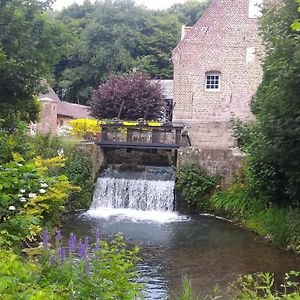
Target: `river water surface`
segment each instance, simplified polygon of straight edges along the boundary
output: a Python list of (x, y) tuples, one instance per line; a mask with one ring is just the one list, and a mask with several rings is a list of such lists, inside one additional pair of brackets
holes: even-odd
[(103, 239), (109, 239), (119, 232), (123, 233), (127, 243), (141, 246), (141, 260), (138, 267), (142, 280), (146, 287), (146, 299), (167, 299), (180, 288), (182, 275), (187, 273), (191, 279), (193, 288), (197, 294), (203, 296), (210, 293), (217, 283), (224, 291), (226, 285), (240, 275), (256, 272), (269, 272), (276, 273), (278, 277), (282, 277), (284, 273), (290, 270), (300, 269), (300, 261), (297, 257), (273, 248), (264, 241), (251, 233), (223, 220), (207, 215), (183, 215), (173, 212), (145, 212), (127, 209), (92, 209), (85, 213), (71, 216), (64, 228), (67, 234), (72, 231), (80, 236), (93, 235), (99, 229)]

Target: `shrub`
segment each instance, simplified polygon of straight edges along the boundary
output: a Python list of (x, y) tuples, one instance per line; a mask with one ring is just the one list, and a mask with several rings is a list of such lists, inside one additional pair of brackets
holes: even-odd
[(232, 300), (233, 299), (242, 299), (261, 300), (265, 299), (276, 300), (284, 299), (289, 300), (295, 300), (300, 298), (300, 293), (299, 278), (300, 272), (291, 271), (291, 272), (285, 274), (285, 277), (282, 285), (281, 291), (278, 291), (275, 286), (274, 274), (266, 273), (256, 273), (252, 275), (247, 275), (239, 278), (228, 287), (228, 292)]
[(101, 128), (99, 125), (104, 123), (104, 121), (98, 121), (94, 119), (89, 119), (84, 118), (80, 119), (77, 119), (70, 121), (70, 126), (72, 127), (72, 131), (71, 129), (72, 134), (81, 137), (83, 137), (86, 133), (90, 133), (94, 134), (99, 133), (101, 132)]
[(31, 162), (25, 162), (21, 157), (17, 156), (14, 161), (0, 165), (0, 217), (1, 221), (0, 226), (1, 235), (12, 242), (18, 242), (26, 240), (32, 241), (40, 232), (43, 224), (52, 224), (58, 221), (59, 214), (63, 209), (64, 203), (68, 196), (68, 193), (77, 187), (71, 185), (66, 176), (50, 177), (46, 175), (49, 168), (58, 168), (63, 166), (64, 160), (60, 157), (47, 160), (42, 160), (38, 158)]
[(216, 186), (219, 180), (217, 176), (209, 174), (194, 164), (187, 164), (179, 168), (177, 172), (177, 176), (176, 185), (184, 201), (185, 201), (191, 206), (196, 206), (202, 209), (207, 209), (209, 206), (208, 201)]
[(63, 286), (56, 283), (48, 283), (44, 285), (40, 285), (41, 271), (36, 264), (29, 261), (26, 261), (11, 250), (0, 248), (0, 299), (18, 299), (23, 300), (27, 299), (38, 300), (47, 299), (52, 300), (68, 299)]
[(34, 150), (34, 154), (37, 156), (44, 158), (51, 158), (57, 156), (58, 154), (62, 154), (66, 157), (70, 151), (71, 152), (73, 148), (74, 148), (76, 143), (74, 141), (70, 141), (69, 139), (49, 134), (36, 134), (38, 135), (32, 137), (31, 140), (32, 146)]
[(5, 121), (0, 119), (0, 163), (6, 163), (12, 160), (14, 154), (18, 154), (25, 158), (31, 158), (33, 154), (32, 146), (28, 139), (26, 135), (27, 127), (25, 123), (20, 122), (16, 119), (13, 127), (8, 127), (5, 125)]
[(88, 207), (92, 198), (93, 181), (92, 174), (92, 161), (90, 152), (86, 149), (75, 143), (65, 138), (54, 136), (41, 134), (33, 138), (35, 153), (44, 158), (50, 158), (55, 157), (59, 152), (63, 158), (64, 157), (64, 167), (59, 169), (48, 168), (47, 172), (49, 176), (53, 176), (66, 175), (72, 185), (80, 186), (80, 190), (75, 190), (70, 193), (67, 201), (66, 202), (66, 207), (68, 210), (84, 208)]
[(69, 154), (65, 164), (64, 171), (65, 175), (67, 176), (71, 183), (77, 186), (80, 186), (80, 190), (71, 192), (68, 198), (67, 207), (69, 210), (80, 209), (89, 207), (92, 199), (93, 188), (92, 167), (92, 162), (91, 155), (88, 149), (80, 147), (75, 147)]
[(141, 284), (137, 283), (138, 276), (135, 265), (138, 259), (137, 255), (139, 251), (139, 247), (129, 250), (124, 242), (123, 236), (119, 234), (110, 242), (101, 241), (97, 233), (95, 243), (91, 243), (89, 238), (85, 237), (83, 241), (79, 239), (71, 232), (68, 244), (68, 252), (62, 241), (61, 231), (58, 231), (56, 237), (56, 245), (53, 249), (49, 247), (47, 231), (43, 231), (43, 241), (44, 251), (42, 263), (42, 285), (51, 284), (58, 284), (65, 287), (69, 298), (76, 299), (102, 299), (129, 300), (138, 298), (141, 294)]

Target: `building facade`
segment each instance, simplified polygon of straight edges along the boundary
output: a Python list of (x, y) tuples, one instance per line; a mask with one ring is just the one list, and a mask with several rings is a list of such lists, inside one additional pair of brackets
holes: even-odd
[(89, 118), (89, 107), (77, 104), (61, 101), (57, 95), (52, 88), (48, 85), (48, 92), (45, 94), (39, 95), (38, 98), (41, 104), (41, 110), (38, 122), (31, 127), (35, 129), (31, 129), (32, 133), (43, 133), (60, 134), (64, 127), (68, 126), (70, 121), (74, 119), (81, 118)]
[(172, 58), (174, 69), (174, 99), (175, 107), (173, 113), (173, 120), (182, 122), (187, 126), (192, 146), (200, 148), (221, 149), (229, 149), (235, 146), (230, 125), (231, 117), (238, 117), (243, 120), (253, 119), (249, 105), (262, 79), (262, 72), (261, 61), (264, 51), (258, 32), (258, 25), (257, 18), (260, 14), (260, 6), (263, 1), (253, 0), (215, 0), (210, 6), (206, 12), (192, 28), (183, 29), (181, 41), (173, 51)]

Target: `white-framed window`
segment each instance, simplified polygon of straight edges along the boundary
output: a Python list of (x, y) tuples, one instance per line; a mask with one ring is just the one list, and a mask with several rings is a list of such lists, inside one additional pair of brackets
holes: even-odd
[(257, 18), (261, 16), (262, 14), (261, 9), (262, 3), (263, 5), (263, 0), (249, 0), (249, 18)]
[(207, 72), (205, 78), (205, 90), (210, 91), (219, 91), (220, 89), (220, 79), (221, 77), (219, 72)]

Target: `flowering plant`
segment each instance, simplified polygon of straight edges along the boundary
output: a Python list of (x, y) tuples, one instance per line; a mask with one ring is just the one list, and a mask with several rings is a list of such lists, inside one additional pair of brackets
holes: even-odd
[(35, 161), (25, 163), (21, 156), (16, 156), (13, 161), (0, 165), (0, 233), (12, 242), (16, 242), (24, 240), (32, 241), (41, 231), (43, 224), (48, 223), (53, 223), (57, 220), (59, 213), (63, 208), (63, 205), (70, 191), (77, 188), (70, 184), (66, 176), (61, 176), (51, 177), (47, 176), (47, 169), (56, 166), (63, 166), (63, 158), (55, 158), (51, 160), (46, 160), (36, 159)]
[(138, 282), (138, 276), (136, 270), (135, 264), (138, 260), (137, 255), (139, 251), (138, 246), (129, 251), (123, 239), (123, 236), (119, 234), (110, 242), (101, 241), (97, 231), (93, 244), (90, 238), (86, 236), (83, 240), (77, 238), (75, 234), (71, 233), (66, 247), (64, 244), (60, 228), (56, 234), (54, 248), (49, 245), (49, 235), (47, 230), (44, 230), (42, 236), (44, 250), (42, 264), (42, 273), (43, 277), (41, 284), (45, 283), (50, 284), (58, 283), (59, 285), (67, 287), (68, 291), (73, 299), (103, 299), (128, 300), (137, 299), (141, 292), (142, 285)]

